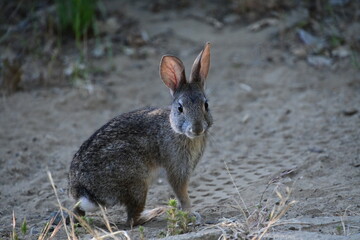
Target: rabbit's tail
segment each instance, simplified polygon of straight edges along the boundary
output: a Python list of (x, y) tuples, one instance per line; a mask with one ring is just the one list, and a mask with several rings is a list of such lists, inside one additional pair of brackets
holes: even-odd
[(144, 210), (141, 214), (141, 215), (138, 219), (136, 224), (140, 224), (140, 225), (145, 223), (153, 219), (154, 218), (159, 216), (166, 212), (166, 210), (169, 208), (165, 207), (159, 207), (149, 210)]

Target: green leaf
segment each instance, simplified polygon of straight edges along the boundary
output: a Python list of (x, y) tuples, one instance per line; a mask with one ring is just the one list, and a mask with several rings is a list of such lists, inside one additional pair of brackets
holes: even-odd
[(28, 229), (27, 224), (26, 217), (25, 217), (21, 226), (21, 231), (24, 236), (26, 234)]
[(178, 204), (176, 199), (170, 199), (168, 203), (169, 206), (175, 208), (177, 207), (177, 203)]

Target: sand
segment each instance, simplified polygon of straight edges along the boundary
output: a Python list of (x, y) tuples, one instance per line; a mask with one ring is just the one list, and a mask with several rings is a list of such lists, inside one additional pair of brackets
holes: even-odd
[[(194, 18), (187, 17), (184, 13), (171, 11), (159, 14), (154, 14), (132, 6), (127, 7), (128, 15), (141, 14), (140, 25), (151, 37), (161, 33), (156, 50), (145, 58), (135, 59), (122, 54), (115, 54), (112, 59), (102, 58), (92, 61), (109, 73), (95, 82), (73, 87), (58, 87), (38, 88), (17, 92), (9, 96), (3, 96), (0, 103), (0, 238), (6, 238), (11, 230), (13, 211), (19, 223), (26, 217), (30, 230), (36, 235), (42, 228), (52, 212), (57, 211), (57, 202), (46, 172), (51, 171), (62, 204), (70, 208), (74, 202), (67, 195), (67, 174), (72, 157), (82, 143), (96, 130), (116, 115), (145, 106), (165, 106), (171, 99), (168, 90), (158, 77), (158, 65), (163, 54), (173, 54), (183, 59), (188, 75), (193, 60), (205, 42), (210, 41), (212, 45), (211, 69), (208, 78), (206, 90), (214, 120), (208, 146), (191, 179), (190, 188), (193, 209), (202, 215), (204, 222), (215, 222), (223, 217), (230, 218), (241, 214), (235, 207), (240, 194), (249, 209), (257, 205), (269, 181), (289, 170), (293, 172), (282, 177), (265, 192), (263, 200), (277, 199), (273, 191), (275, 186), (288, 186), (292, 188), (292, 199), (299, 202), (285, 214), (284, 219), (303, 217), (315, 218), (322, 217), (359, 216), (360, 183), (360, 112), (360, 84), (360, 74), (348, 59), (342, 59), (331, 67), (315, 68), (302, 59), (294, 59), (285, 51), (274, 46), (269, 28), (259, 32), (251, 32), (243, 26), (226, 26), (220, 30)], [(174, 194), (161, 174), (149, 191), (146, 208), (164, 206)], [(155, 237), (167, 227), (164, 215), (145, 225), (147, 237)], [(122, 207), (108, 209), (109, 218), (121, 229), (129, 229), (124, 225), (126, 217)], [(337, 224), (329, 227), (319, 226), (304, 228), (305, 231), (338, 234)], [(358, 234), (360, 223), (350, 225), (349, 232)], [(99, 217), (94, 213), (95, 222), (101, 222)], [(110, 71), (112, 64), (116, 68)]]

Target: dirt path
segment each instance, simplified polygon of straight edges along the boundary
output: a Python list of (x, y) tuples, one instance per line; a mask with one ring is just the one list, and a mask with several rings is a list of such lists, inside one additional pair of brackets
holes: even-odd
[[(72, 156), (81, 144), (94, 131), (115, 115), (144, 106), (162, 106), (171, 99), (158, 76), (158, 64), (162, 55), (169, 53), (183, 58), (188, 74), (194, 57), (206, 41), (212, 42), (212, 60), (207, 89), (210, 105), (215, 120), (210, 143), (191, 180), (190, 193), (194, 209), (202, 215), (205, 221), (214, 221), (220, 218), (240, 215), (239, 211), (231, 207), (238, 195), (225, 166), (225, 162), (246, 204), (250, 207), (257, 205), (268, 182), (285, 170), (293, 169), (294, 172), (281, 178), (278, 184), (293, 187), (292, 199), (299, 201), (284, 218), (359, 215), (360, 183), (360, 112), (360, 81), (360, 74), (346, 59), (332, 67), (317, 69), (308, 65), (304, 60), (293, 59), (288, 53), (275, 47), (270, 36), (271, 28), (255, 33), (239, 26), (228, 26), (219, 31), (206, 23), (177, 12), (170, 12), (156, 15), (133, 7), (128, 7), (129, 14), (137, 15), (141, 14), (140, 25), (151, 37), (162, 34), (160, 47), (145, 59), (132, 59), (123, 55), (115, 55), (112, 62), (117, 68), (99, 83), (78, 88), (55, 88), (20, 92), (1, 99), (0, 112), (0, 237), (6, 237), (11, 227), (13, 210), (19, 222), (26, 216), (30, 228), (35, 233), (40, 231), (50, 213), (56, 210), (56, 200), (45, 171), (51, 171), (64, 206), (70, 206), (73, 202), (67, 196), (67, 173)], [(173, 194), (165, 179), (160, 177), (151, 188), (147, 203), (148, 208), (165, 204)], [(167, 226), (163, 217), (145, 225), (148, 237), (154, 237)], [(122, 208), (109, 210), (110, 219), (122, 229), (125, 218)], [(310, 231), (322, 231), (328, 234), (338, 234), (336, 227), (317, 227), (306, 229)], [(97, 64), (105, 69), (110, 69), (108, 59), (99, 59)], [(266, 199), (276, 198), (271, 186), (265, 195)], [(359, 231), (360, 223), (348, 230), (353, 233)]]

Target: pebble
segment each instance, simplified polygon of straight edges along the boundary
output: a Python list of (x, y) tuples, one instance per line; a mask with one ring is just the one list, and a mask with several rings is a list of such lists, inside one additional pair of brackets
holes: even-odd
[(322, 56), (314, 56), (312, 55), (307, 57), (307, 62), (311, 65), (319, 68), (323, 67), (327, 67), (331, 66), (333, 62), (330, 58)]
[(322, 149), (317, 147), (309, 147), (308, 150), (309, 151), (313, 153), (321, 153), (326, 152)]
[(123, 51), (126, 56), (133, 56), (135, 54), (135, 50), (133, 48), (125, 47), (124, 46)]
[(343, 115), (346, 116), (352, 116), (358, 113), (358, 110), (354, 108), (350, 108), (352, 109), (347, 109), (343, 111)]
[(103, 56), (104, 56), (105, 52), (105, 48), (104, 45), (97, 45), (92, 51), (92, 55), (97, 58), (99, 58)]
[(347, 47), (343, 46), (339, 46), (341, 47), (336, 48), (331, 52), (333, 56), (341, 58), (345, 58), (349, 56), (350, 54), (350, 52)]
[(298, 47), (300, 48), (295, 48), (290, 51), (296, 56), (296, 57), (303, 58), (307, 56), (307, 51), (305, 47)]
[(320, 41), (319, 38), (318, 38), (314, 36), (308, 32), (302, 29), (298, 29), (297, 32), (301, 41), (307, 45), (313, 45)]
[(251, 86), (248, 85), (243, 83), (240, 83), (240, 88), (247, 92), (252, 92), (252, 90)]

